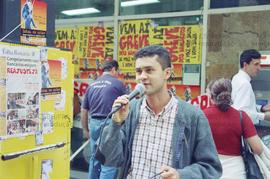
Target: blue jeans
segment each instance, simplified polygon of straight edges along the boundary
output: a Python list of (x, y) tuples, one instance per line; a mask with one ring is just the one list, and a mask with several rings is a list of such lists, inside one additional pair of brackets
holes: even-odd
[(94, 154), (96, 150), (96, 142), (99, 137), (101, 128), (103, 125), (105, 121), (105, 119), (101, 120), (99, 119), (90, 118), (88, 123), (90, 131), (90, 143), (91, 157), (89, 163), (89, 179), (112, 179), (116, 178), (117, 170), (117, 168), (109, 167), (102, 165), (99, 161), (94, 158)]

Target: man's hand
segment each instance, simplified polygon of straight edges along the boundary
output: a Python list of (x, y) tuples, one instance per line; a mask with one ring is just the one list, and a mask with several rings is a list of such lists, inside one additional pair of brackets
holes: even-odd
[(161, 175), (163, 179), (180, 179), (180, 177), (176, 169), (173, 168), (169, 166), (162, 166), (161, 169), (161, 171), (164, 171)]
[(83, 137), (87, 139), (91, 138), (90, 137), (89, 131), (84, 129), (83, 130)]
[(270, 104), (266, 104), (268, 105), (264, 105), (261, 110), (263, 112), (265, 112), (270, 111)]
[(112, 120), (117, 123), (120, 124), (125, 120), (128, 115), (129, 111), (129, 107), (128, 103), (129, 103), (128, 95), (122, 95), (124, 96), (119, 96), (114, 102), (112, 108), (117, 107), (123, 105), (117, 112), (113, 114)]
[(264, 113), (265, 115), (264, 120), (270, 121), (270, 111)]

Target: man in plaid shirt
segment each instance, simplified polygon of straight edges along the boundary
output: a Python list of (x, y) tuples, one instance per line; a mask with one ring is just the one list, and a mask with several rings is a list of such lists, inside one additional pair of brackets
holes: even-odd
[(120, 167), (119, 178), (132, 178), (139, 179), (148, 178), (187, 179), (218, 179), (221, 175), (222, 169), (217, 154), (207, 119), (200, 109), (185, 102), (171, 94), (167, 88), (167, 81), (170, 77), (171, 73), (171, 60), (168, 51), (160, 46), (155, 45), (142, 48), (135, 55), (136, 65), (136, 81), (145, 85), (145, 97), (135, 100), (129, 101), (128, 95), (124, 95), (117, 98), (112, 107), (123, 105), (121, 109), (113, 115), (111, 123), (105, 127), (101, 139), (97, 157), (106, 165), (111, 166)]

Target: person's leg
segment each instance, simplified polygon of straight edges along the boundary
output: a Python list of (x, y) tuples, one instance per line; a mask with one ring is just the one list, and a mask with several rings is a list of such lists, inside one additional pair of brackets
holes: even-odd
[(117, 175), (117, 168), (104, 166), (105, 165), (101, 165), (101, 169), (100, 178), (98, 179), (115, 179)]
[(100, 174), (100, 162), (98, 161), (94, 158), (94, 154), (96, 149), (95, 144), (97, 139), (99, 135), (100, 121), (94, 119), (90, 119), (89, 127), (90, 131), (90, 145), (91, 157), (89, 163), (89, 179), (98, 179)]
[(31, 29), (31, 19), (27, 18), (25, 21), (25, 29)]

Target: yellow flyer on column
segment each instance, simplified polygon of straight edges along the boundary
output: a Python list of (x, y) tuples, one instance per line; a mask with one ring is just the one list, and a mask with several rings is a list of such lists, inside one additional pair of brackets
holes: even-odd
[(73, 97), (73, 83), (74, 67), (72, 63), (72, 53), (68, 51), (65, 51), (52, 48), (43, 48), (41, 51), (41, 73), (42, 79), (41, 106), (42, 110), (41, 114), (42, 118), (42, 128), (45, 133), (50, 133), (54, 131), (54, 127), (65, 127), (60, 124), (61, 120), (65, 120), (64, 118), (70, 119), (72, 115), (72, 106), (71, 102)]
[(15, 46), (3, 45), (0, 44), (0, 62), (1, 66), (0, 75), (0, 95), (2, 101), (0, 107), (1, 120), (0, 133), (0, 137), (8, 138), (13, 137), (19, 137), (34, 134), (39, 128), (40, 98), (41, 81), (40, 78), (40, 52), (38, 48), (31, 48)]
[(71, 52), (50, 48), (43, 48), (41, 51), (41, 70), (42, 88), (41, 92), (42, 100), (53, 104), (51, 105), (47, 105), (55, 108), (50, 110), (52, 111), (57, 110), (64, 110), (66, 104), (65, 100), (66, 98), (65, 81), (69, 79), (71, 81), (70, 71), (73, 74), (74, 71), (71, 59), (72, 58), (72, 54)]

